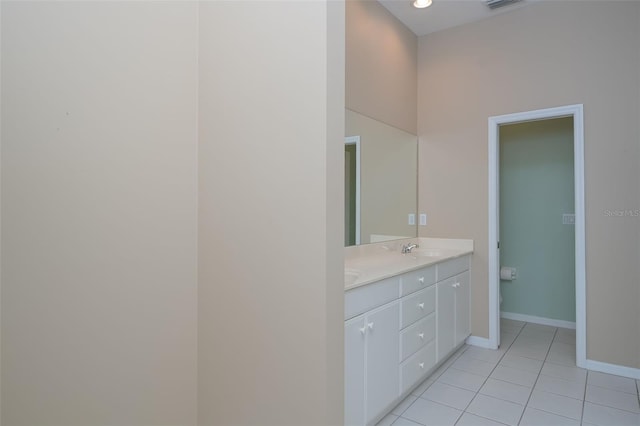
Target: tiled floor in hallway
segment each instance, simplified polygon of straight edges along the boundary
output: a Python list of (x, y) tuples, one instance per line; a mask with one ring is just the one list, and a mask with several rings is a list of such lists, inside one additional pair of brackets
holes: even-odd
[(640, 380), (636, 380), (577, 368), (575, 360), (575, 330), (546, 326), (503, 319), (501, 323), (501, 349), (496, 351), (467, 346), (462, 348), (380, 422), (377, 426), (448, 426), (492, 425), (553, 426), (640, 426)]

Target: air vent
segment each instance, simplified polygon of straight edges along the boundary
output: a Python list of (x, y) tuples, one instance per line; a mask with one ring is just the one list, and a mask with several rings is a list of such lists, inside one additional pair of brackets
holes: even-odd
[(515, 3), (522, 1), (523, 0), (485, 0), (485, 1), (487, 5), (490, 9), (494, 9), (509, 5)]

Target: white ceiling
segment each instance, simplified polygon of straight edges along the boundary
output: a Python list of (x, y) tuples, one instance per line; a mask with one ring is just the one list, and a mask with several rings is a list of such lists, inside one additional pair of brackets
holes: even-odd
[(433, 4), (429, 7), (424, 9), (417, 9), (412, 6), (412, 0), (377, 0), (418, 36), (475, 21), (485, 19), (498, 14), (512, 11), (524, 7), (538, 0), (524, 0), (492, 10), (486, 4), (484, 0), (433, 0)]

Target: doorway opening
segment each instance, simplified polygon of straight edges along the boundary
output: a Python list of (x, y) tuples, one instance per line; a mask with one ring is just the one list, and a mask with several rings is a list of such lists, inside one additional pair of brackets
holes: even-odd
[(345, 246), (359, 245), (361, 243), (360, 226), (360, 168), (361, 164), (360, 157), (360, 136), (345, 137)]
[(500, 282), (501, 318), (551, 326), (575, 329), (575, 274), (573, 213), (574, 207), (573, 154), (573, 117), (565, 117), (503, 125), (499, 126), (499, 200)]
[[(583, 368), (586, 363), (586, 315), (585, 292), (585, 264), (584, 157), (583, 122), (583, 105), (571, 105), (569, 106), (498, 116), (489, 118), (489, 298), (490, 329), (488, 346), (497, 349), (500, 344), (500, 313), (501, 309), (500, 298), (500, 249), (502, 245), (500, 238), (500, 206), (500, 129), (507, 130), (512, 125), (538, 122), (544, 120), (566, 119), (572, 121), (573, 191), (571, 202), (563, 207), (568, 212), (562, 212), (558, 218), (562, 227), (562, 220), (572, 223), (574, 256), (569, 256), (575, 277), (575, 316), (576, 338), (576, 364)], [(545, 305), (540, 312), (548, 312), (553, 309)], [(535, 264), (526, 266), (525, 270), (535, 268)], [(539, 316), (530, 314), (531, 319)], [(510, 271), (503, 271), (504, 276)], [(511, 306), (518, 305), (512, 301)], [(562, 326), (560, 322), (555, 324)]]

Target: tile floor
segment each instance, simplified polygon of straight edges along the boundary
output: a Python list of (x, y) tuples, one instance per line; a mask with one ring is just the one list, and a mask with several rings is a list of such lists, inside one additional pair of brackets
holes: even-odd
[(640, 426), (640, 381), (582, 369), (575, 367), (575, 330), (546, 326), (503, 319), (501, 323), (501, 348), (496, 351), (467, 346), (463, 347), (380, 422), (377, 426), (447, 426), (493, 425), (552, 426), (558, 425), (597, 426)]

